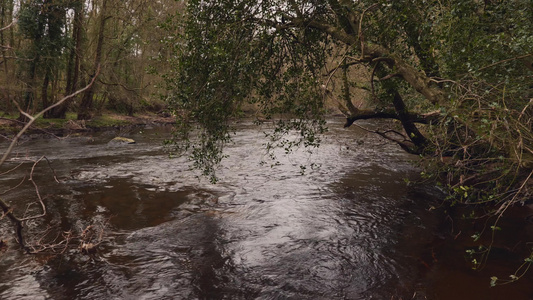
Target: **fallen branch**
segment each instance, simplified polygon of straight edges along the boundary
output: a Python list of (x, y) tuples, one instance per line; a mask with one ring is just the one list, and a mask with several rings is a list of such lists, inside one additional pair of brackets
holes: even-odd
[(42, 213), (38, 215), (27, 217), (20, 219), (21, 222), (39, 218), (45, 216), (47, 212), (46, 206), (43, 201), (43, 199), (40, 194), (39, 189), (37, 185), (33, 179), (34, 171), (36, 166), (40, 161), (44, 159), (44, 156), (43, 156), (37, 160), (33, 165), (31, 169), (29, 180), (33, 185), (37, 196), (38, 201), (41, 207)]
[[(26, 251), (30, 253), (30, 249), (25, 244), (23, 234), (23, 222), (46, 215), (46, 207), (40, 194), (37, 186), (33, 180), (33, 174), (36, 164), (45, 158), (42, 157), (34, 163), (30, 176), (30, 180), (35, 187), (40, 206), (41, 204), (42, 213), (38, 215), (24, 218), (17, 217), (13, 212), (13, 208), (0, 198), (0, 207), (2, 208), (4, 215), (8, 217), (15, 226), (16, 237), (20, 246)], [(96, 74), (88, 85), (72, 94), (66, 96), (56, 103), (44, 109), (33, 116), (30, 115), (21, 110), (21, 114), (25, 115), (29, 120), (13, 139), (0, 160), (0, 167), (4, 164), (22, 135), (29, 129), (36, 120), (50, 110), (62, 104), (66, 101), (72, 98), (90, 88), (94, 83), (100, 71), (100, 67), (98, 67)], [(54, 177), (57, 182), (55, 174)]]

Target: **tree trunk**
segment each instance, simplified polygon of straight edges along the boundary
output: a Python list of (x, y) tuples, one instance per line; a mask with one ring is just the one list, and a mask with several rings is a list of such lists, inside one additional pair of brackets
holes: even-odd
[[(36, 74), (37, 62), (37, 58), (38, 60), (37, 56), (31, 63), (30, 65), (30, 69), (29, 80), (27, 83), (26, 88), (23, 107), (21, 109), (26, 113), (30, 113), (33, 105), (34, 99), (34, 87)], [(21, 112), (18, 118), (18, 120), (24, 122), (28, 121), (28, 118)]]
[[(67, 70), (67, 80), (65, 90), (66, 95), (69, 95), (75, 92), (78, 86), (79, 76), (80, 62), (82, 55), (82, 40), (83, 18), (83, 2), (78, 2), (75, 7), (73, 25), (72, 37), (75, 42), (75, 46), (71, 50), (68, 61)], [(64, 102), (64, 103), (51, 111), (50, 114), (52, 118), (57, 118), (66, 119), (66, 113), (72, 100), (70, 100)]]
[[(103, 0), (100, 18), (98, 37), (95, 56), (93, 68), (93, 72), (91, 78), (95, 76), (101, 63), (103, 43), (104, 43), (104, 31), (105, 23), (107, 19), (106, 14), (107, 0)], [(92, 117), (93, 101), (94, 94), (96, 90), (96, 82), (83, 94), (82, 102), (81, 102), (78, 113), (78, 120), (87, 120)]]
[(407, 108), (399, 92), (395, 90), (393, 93), (393, 104), (405, 131), (410, 140), (412, 141), (415, 147), (412, 152), (415, 153), (424, 153), (429, 143), (427, 139), (423, 136), (414, 123), (411, 118)]
[[(5, 99), (6, 103), (5, 109), (10, 113), (13, 109), (10, 96), (11, 92), (9, 87), (11, 84), (8, 79), (10, 78), (9, 74), (8, 59), (6, 56), (6, 51), (8, 51), (8, 48), (2, 48), (2, 62), (4, 66), (4, 73), (6, 85), (3, 89), (2, 95)], [(1, 14), (0, 27), (3, 28), (8, 24), (10, 24), (12, 19), (12, 12), (9, 8), (13, 5), (6, 3), (9, 1), (2, 1), (1, 8)], [(6, 30), (2, 30), (0, 33), (0, 46), (9, 46), (6, 43)]]
[(348, 72), (349, 68), (350, 67), (346, 65), (346, 60), (344, 60), (344, 66), (342, 66), (342, 71), (343, 86), (342, 90), (343, 94), (344, 104), (348, 110), (351, 115), (355, 115), (359, 110), (359, 109), (355, 107), (351, 99), (350, 85)]
[[(48, 88), (50, 80), (50, 72), (51, 71), (47, 70), (44, 78), (41, 90), (41, 100), (43, 107), (43, 109), (49, 106), (50, 106), (49, 100), (48, 97)], [(43, 117), (46, 118), (50, 118), (50, 116), (49, 112), (46, 112)]]
[[(6, 24), (5, 20), (6, 18), (6, 1), (2, 1), (1, 7), (1, 11), (0, 28), (4, 28)], [(2, 53), (2, 62), (4, 65), (4, 69), (6, 77), (7, 79), (8, 69), (7, 61), (5, 53), (6, 49), (1, 49)], [(5, 46), (5, 39), (4, 30), (0, 31), (0, 46)]]

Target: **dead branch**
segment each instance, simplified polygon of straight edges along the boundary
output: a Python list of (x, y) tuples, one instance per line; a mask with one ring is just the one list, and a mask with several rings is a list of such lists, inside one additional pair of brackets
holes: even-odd
[(20, 167), (23, 163), (19, 163), (19, 164), (11, 169), (6, 171), (2, 173), (0, 173), (0, 177), (1, 176), (5, 175), (15, 170)]
[(401, 74), (397, 73), (393, 73), (378, 79), (378, 81), (383, 81), (396, 77), (401, 77)]
[(477, 72), (500, 64), (516, 60), (527, 58), (533, 56), (533, 54), (525, 54), (527, 55), (523, 55), (514, 57), (507, 59), (502, 60), (488, 65), (480, 68), (475, 72)]
[(0, 195), (4, 195), (13, 190), (17, 188), (22, 185), (25, 181), (26, 180), (26, 176), (24, 176), (20, 182), (16, 185), (6, 190), (1, 193), (0, 194)]
[(55, 173), (55, 169), (52, 168), (51, 163), (46, 156), (43, 156), (44, 160), (46, 160), (47, 163), (54, 176), (54, 181), (55, 179), (56, 183), (60, 183), (60, 182), (57, 177), (57, 174)]
[(14, 20), (9, 24), (6, 26), (2, 28), (0, 28), (0, 32), (8, 29), (14, 25), (15, 23), (16, 25), (16, 19)]
[(37, 160), (33, 165), (31, 169), (29, 180), (33, 185), (37, 196), (38, 202), (40, 204), (42, 213), (34, 216), (26, 217), (20, 219), (22, 222), (30, 220), (39, 218), (45, 216), (47, 212), (46, 205), (44, 204), (42, 196), (40, 194), (39, 188), (38, 186), (33, 179), (34, 171), (36, 166), (40, 161), (44, 159), (44, 156), (43, 156)]
[(94, 83), (100, 71), (100, 66), (98, 66), (97, 71), (95, 75), (87, 86), (81, 89), (70, 95), (66, 96), (59, 101), (52, 105), (44, 109), (38, 113), (32, 116), (22, 111), (21, 112), (24, 116), (28, 117), (29, 121), (26, 124), (17, 134), (0, 160), (0, 167), (5, 162), (7, 158), (11, 153), (15, 145), (20, 138), (28, 129), (35, 121), (37, 119), (42, 116), (48, 111), (62, 104), (68, 100), (74, 97), (90, 88)]
[(33, 240), (28, 248), (28, 252), (32, 254), (42, 253), (55, 254), (63, 254), (70, 249), (77, 249), (80, 253), (90, 255), (96, 253), (99, 245), (103, 244), (103, 239), (109, 220), (109, 219), (96, 223), (94, 223), (85, 227), (85, 229), (80, 228), (77, 230), (62, 231), (58, 228), (49, 226), (42, 232), (40, 236)]
[(0, 207), (3, 209), (4, 215), (8, 217), (12, 222), (15, 226), (15, 230), (17, 239), (19, 244), (21, 245), (24, 250), (29, 251), (24, 242), (23, 235), (22, 236), (23, 223), (18, 217), (13, 214), (13, 209), (2, 199), (0, 199)]
[[(414, 143), (408, 139), (405, 135), (395, 130), (388, 130), (384, 131), (372, 130), (356, 124), (354, 125), (359, 128), (368, 132), (376, 134), (389, 141), (391, 141), (399, 145), (402, 149), (408, 153), (413, 154), (420, 154), (414, 149), (415, 147)], [(390, 133), (392, 133), (398, 136), (400, 139), (395, 138), (388, 135)]]
[[(18, 242), (25, 251), (30, 252), (30, 249), (26, 246), (23, 235), (23, 222), (46, 215), (46, 207), (41, 196), (40, 195), (38, 187), (33, 180), (33, 175), (35, 167), (44, 157), (44, 156), (37, 160), (33, 165), (29, 180), (31, 181), (35, 188), (38, 199), (41, 206), (42, 213), (38, 215), (24, 218), (20, 218), (15, 215), (11, 206), (7, 204), (4, 200), (0, 198), (0, 205), (5, 215), (11, 220), (15, 227), (16, 237)], [(4, 164), (22, 135), (26, 132), (35, 121), (37, 119), (43, 115), (48, 111), (62, 104), (66, 101), (72, 98), (90, 88), (94, 83), (100, 71), (100, 66), (98, 66), (97, 71), (89, 84), (85, 87), (67, 96), (66, 96), (56, 103), (44, 109), (33, 116), (30, 115), (21, 110), (21, 114), (25, 115), (29, 120), (13, 139), (0, 160), (0, 167)]]

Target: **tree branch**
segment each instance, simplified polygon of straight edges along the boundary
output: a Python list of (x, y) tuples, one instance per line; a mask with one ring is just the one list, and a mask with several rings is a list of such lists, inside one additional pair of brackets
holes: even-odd
[[(371, 62), (376, 58), (382, 57), (392, 61), (396, 69), (397, 75), (401, 77), (418, 92), (433, 104), (440, 104), (444, 103), (446, 99), (444, 91), (432, 84), (431, 78), (395, 54), (385, 47), (377, 44), (369, 43), (364, 43), (364, 52), (363, 51), (360, 60), (362, 62)], [(327, 34), (336, 40), (350, 46), (355, 46), (359, 39), (355, 34), (350, 34), (341, 28), (337, 26), (312, 19), (307, 19), (298, 17), (290, 19), (290, 23), (280, 24), (271, 20), (254, 20), (261, 24), (275, 28), (278, 30), (288, 29), (293, 27), (300, 28), (314, 28)], [(367, 9), (373, 8), (373, 5)]]
[[(44, 216), (46, 213), (46, 208), (40, 195), (37, 187), (32, 178), (34, 170), (36, 164), (45, 157), (41, 157), (33, 166), (30, 176), (30, 180), (34, 184), (43, 213), (40, 215), (24, 218), (20, 218), (15, 215), (11, 206), (7, 204), (4, 200), (0, 198), (0, 206), (5, 214), (12, 222), (15, 226), (15, 229), (18, 242), (25, 251), (29, 251), (29, 248), (25, 244), (22, 232), (23, 228), (23, 222), (32, 219)], [(0, 160), (0, 167), (4, 164), (7, 159), (20, 138), (36, 120), (48, 111), (83, 92), (92, 86), (95, 81), (100, 70), (99, 66), (97, 71), (91, 82), (85, 87), (63, 98), (53, 105), (49, 106), (33, 116), (27, 115), (30, 119), (26, 124), (17, 134), (12, 141)]]
[(2, 28), (0, 28), (0, 32), (8, 29), (14, 25), (15, 23), (16, 25), (16, 20), (13, 20), (11, 23), (6, 26)]
[(38, 201), (41, 207), (41, 214), (36, 215), (28, 217), (25, 217), (19, 220), (22, 222), (30, 220), (39, 218), (45, 216), (47, 213), (46, 205), (44, 203), (39, 191), (39, 189), (37, 185), (33, 179), (33, 176), (35, 168), (38, 163), (46, 157), (43, 156), (36, 161), (35, 161), (31, 169), (29, 180), (33, 185), (34, 186)]
[(361, 53), (361, 57), (364, 57), (365, 48), (364, 45), (364, 33), (362, 27), (363, 22), (366, 12), (375, 7), (379, 5), (379, 4), (376, 3), (367, 8), (361, 13), (359, 22), (358, 31), (358, 38), (360, 41)]
[(507, 59), (502, 60), (488, 65), (480, 68), (476, 71), (478, 72), (485, 69), (498, 65), (504, 63), (516, 60), (527, 58), (533, 56), (533, 54), (525, 54), (527, 55), (523, 55), (514, 57)]
[[(374, 133), (379, 135), (385, 139), (396, 143), (405, 151), (408, 153), (417, 155), (420, 154), (415, 148), (413, 143), (402, 134), (394, 130), (381, 131), (375, 130), (371, 130), (367, 128), (357, 125), (355, 125), (359, 128), (364, 130), (368, 132)], [(392, 137), (387, 134), (392, 133), (398, 136), (401, 140)]]
[[(74, 97), (88, 89), (92, 86), (96, 79), (100, 71), (100, 67), (98, 66), (97, 72), (90, 83), (85, 87), (81, 89), (70, 95), (66, 96), (56, 103), (44, 109), (38, 113), (33, 116), (25, 115), (30, 119), (26, 124), (17, 134), (13, 139), (7, 150), (5, 152), (0, 160), (0, 166), (4, 165), (3, 164), (11, 153), (14, 147), (20, 138), (30, 127), (35, 121), (37, 119), (43, 115), (48, 111), (62, 104), (68, 100)], [(25, 113), (22, 110), (21, 113)]]
[[(387, 109), (378, 111), (374, 110), (363, 110), (357, 109), (356, 113), (351, 115), (346, 119), (345, 128), (351, 126), (354, 122), (358, 120), (373, 119), (392, 119), (401, 120), (397, 113), (394, 109)], [(415, 123), (426, 124), (434, 124), (439, 122), (441, 118), (440, 111), (434, 111), (424, 114), (412, 113), (408, 113), (407, 116), (411, 121)]]

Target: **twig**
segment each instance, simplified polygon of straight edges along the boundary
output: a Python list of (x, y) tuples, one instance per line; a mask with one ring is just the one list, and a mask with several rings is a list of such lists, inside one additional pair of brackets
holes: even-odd
[(402, 75), (398, 73), (393, 73), (378, 79), (378, 81), (383, 81), (387, 80), (391, 78), (397, 77), (401, 77)]
[(520, 121), (520, 120), (529, 106), (533, 103), (533, 97), (526, 105), (521, 112), (518, 118), (518, 121)]
[(41, 206), (42, 213), (38, 215), (27, 217), (20, 219), (22, 221), (26, 221), (42, 217), (46, 215), (47, 211), (46, 206), (43, 201), (43, 199), (40, 194), (38, 186), (33, 179), (33, 176), (36, 165), (42, 160), (44, 159), (44, 156), (43, 156), (37, 160), (33, 165), (31, 169), (29, 180), (33, 185), (38, 199), (38, 201)]
[(364, 17), (367, 11), (379, 5), (380, 4), (376, 3), (363, 10), (360, 17), (358, 32), (358, 38), (360, 42), (361, 46), (361, 57), (364, 57), (364, 37), (362, 29), (362, 25)]
[(35, 121), (37, 119), (43, 115), (48, 111), (62, 104), (66, 101), (74, 97), (88, 89), (92, 86), (98, 76), (100, 70), (100, 66), (98, 66), (97, 71), (95, 75), (87, 86), (81, 89), (70, 95), (66, 96), (56, 103), (44, 109), (35, 115), (31, 116), (21, 110), (21, 114), (25, 115), (30, 119), (22, 129), (17, 134), (0, 160), (0, 167), (4, 163), (12, 151), (17, 142), (20, 138)]
[(0, 32), (8, 29), (14, 25), (15, 23), (16, 25), (16, 19), (14, 20), (9, 24), (6, 26), (2, 28), (0, 28)]
[[(67, 96), (66, 96), (56, 103), (44, 109), (33, 116), (31, 116), (21, 110), (22, 115), (29, 117), (29, 120), (26, 124), (17, 134), (13, 139), (0, 160), (0, 166), (2, 166), (12, 152), (19, 139), (38, 118), (48, 111), (62, 104), (66, 101), (72, 98), (90, 88), (94, 83), (100, 71), (100, 66), (98, 66), (97, 70), (90, 83), (85, 87)], [(39, 193), (37, 185), (34, 183), (32, 178), (35, 166), (38, 162), (44, 158), (44, 156), (34, 163), (30, 176), (30, 180), (34, 184), (43, 213), (39, 215), (21, 219), (14, 214), (12, 208), (4, 200), (0, 198), (0, 206), (5, 214), (12, 222), (15, 226), (16, 235), (18, 242), (25, 251), (30, 252), (30, 249), (25, 245), (24, 238), (22, 233), (23, 229), (23, 222), (29, 220), (44, 216), (46, 213), (46, 207)]]
[(518, 56), (511, 58), (502, 60), (488, 65), (480, 68), (476, 71), (480, 71), (497, 65), (511, 61), (526, 58), (532, 56), (533, 56), (533, 54), (528, 54), (524, 55)]
[(17, 188), (22, 185), (25, 181), (26, 180), (26, 176), (24, 176), (20, 182), (16, 185), (6, 190), (1, 193), (0, 194), (0, 195), (4, 195), (13, 190)]
[(58, 183), (60, 183), (60, 182), (57, 178), (57, 176), (55, 172), (55, 169), (52, 168), (51, 163), (47, 157), (45, 156), (43, 156), (45, 160), (46, 160), (48, 165), (54, 176), (54, 180)]
[(21, 163), (19, 164), (13, 168), (9, 170), (2, 173), (0, 173), (0, 177), (1, 176), (5, 175), (15, 170), (20, 167), (23, 163)]

